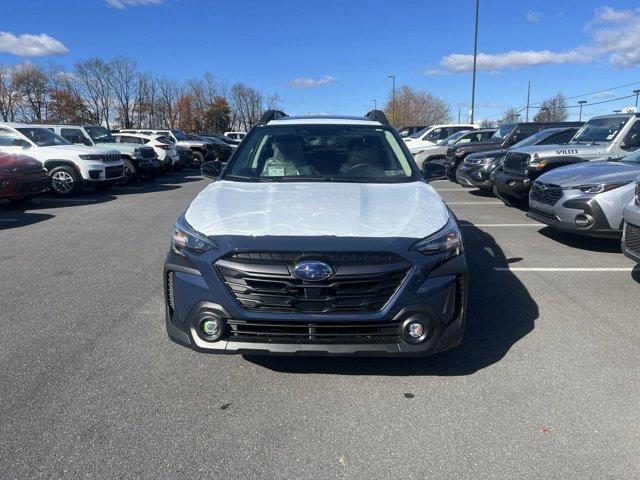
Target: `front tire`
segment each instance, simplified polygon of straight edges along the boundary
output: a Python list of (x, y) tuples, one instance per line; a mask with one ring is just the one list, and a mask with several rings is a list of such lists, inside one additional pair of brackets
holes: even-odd
[(194, 153), (195, 159), (194, 157), (193, 162), (195, 165), (199, 165), (203, 163), (205, 158), (203, 153), (198, 151), (194, 151)]
[(51, 191), (56, 194), (62, 196), (70, 196), (78, 193), (81, 187), (81, 180), (78, 174), (72, 167), (64, 166), (60, 166), (52, 169), (50, 173), (51, 183)]
[(133, 183), (137, 180), (138, 175), (134, 165), (132, 161), (128, 159), (123, 160), (124, 165), (123, 172), (123, 178), (121, 181), (121, 185), (129, 185)]

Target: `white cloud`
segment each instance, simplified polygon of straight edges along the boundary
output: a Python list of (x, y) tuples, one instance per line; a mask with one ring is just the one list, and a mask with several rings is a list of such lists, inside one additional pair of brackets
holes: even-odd
[(69, 51), (63, 43), (45, 34), (29, 34), (15, 35), (9, 32), (0, 31), (0, 52), (3, 52), (26, 57), (32, 57), (54, 55), (63, 55), (68, 53)]
[(295, 78), (287, 84), (291, 87), (296, 88), (313, 88), (322, 86), (330, 84), (335, 82), (336, 80), (333, 76), (329, 75), (324, 76), (316, 79), (308, 77), (299, 77)]
[(440, 69), (427, 69), (425, 73), (429, 76), (441, 76), (448, 75), (450, 72)]
[(106, 3), (110, 6), (124, 11), (127, 7), (155, 5), (161, 5), (165, 0), (106, 0)]
[(540, 19), (541, 15), (539, 13), (532, 11), (528, 11), (525, 16), (526, 20), (529, 22), (533, 23), (537, 23)]
[[(482, 53), (478, 54), (477, 63), (478, 70), (496, 71), (501, 70), (523, 68), (542, 65), (588, 63), (606, 57), (615, 68), (628, 68), (640, 65), (640, 9), (634, 10), (616, 10), (608, 7), (596, 10), (592, 21), (585, 26), (585, 31), (592, 37), (590, 42), (565, 51), (560, 52), (545, 50), (512, 51), (494, 54)], [(443, 57), (440, 62), (441, 70), (451, 73), (463, 73), (471, 71), (473, 67), (473, 55), (455, 53)]]

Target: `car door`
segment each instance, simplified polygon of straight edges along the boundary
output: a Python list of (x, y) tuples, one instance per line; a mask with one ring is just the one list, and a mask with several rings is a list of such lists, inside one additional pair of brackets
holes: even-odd
[(60, 129), (60, 135), (68, 141), (73, 144), (81, 144), (90, 146), (92, 145), (92, 141), (86, 137), (81, 129), (65, 127)]

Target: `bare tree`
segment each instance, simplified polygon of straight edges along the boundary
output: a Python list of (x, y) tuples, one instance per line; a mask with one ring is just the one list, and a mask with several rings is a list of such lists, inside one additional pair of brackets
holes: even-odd
[(15, 121), (20, 95), (17, 91), (13, 82), (13, 71), (15, 67), (0, 63), (0, 115), (3, 121)]
[(102, 60), (97, 58), (93, 58), (76, 63), (74, 67), (74, 75), (83, 97), (92, 110), (98, 123), (107, 123), (110, 121), (110, 114), (111, 96), (112, 92), (110, 84), (107, 80), (110, 75), (109, 65)]
[(535, 115), (533, 120), (537, 122), (555, 122), (566, 121), (569, 116), (567, 105), (566, 98), (562, 93), (559, 93), (554, 96), (546, 99), (541, 103), (539, 111)]
[(178, 114), (176, 106), (182, 90), (175, 80), (171, 80), (161, 76), (157, 81), (159, 94), (158, 107), (158, 114), (157, 119), (160, 123), (168, 128), (175, 128)]
[(42, 67), (29, 63), (24, 63), (15, 67), (12, 71), (12, 83), (19, 96), (22, 103), (21, 107), (22, 109), (24, 120), (41, 123), (46, 116), (46, 105), (50, 84), (49, 77)]
[(231, 88), (232, 109), (235, 110), (235, 122), (234, 127), (238, 127), (247, 131), (257, 123), (264, 109), (262, 93), (257, 90), (242, 83), (236, 83)]
[(481, 128), (492, 128), (496, 127), (497, 123), (495, 120), (484, 118), (479, 124)]
[(119, 121), (121, 126), (129, 129), (132, 125), (131, 119), (132, 111), (132, 104), (138, 81), (137, 66), (135, 61), (126, 57), (119, 56), (112, 59), (108, 64), (108, 73), (106, 80), (113, 94)]
[(501, 117), (497, 122), (499, 126), (507, 124), (519, 122), (520, 114), (514, 107), (510, 107), (503, 113)]
[(441, 123), (447, 123), (451, 118), (451, 112), (450, 107), (444, 100), (440, 99), (425, 91), (416, 90), (409, 86), (405, 85), (396, 89), (395, 100), (395, 108), (393, 105), (393, 97), (391, 92), (386, 103), (384, 110), (388, 118), (394, 118), (394, 122), (397, 126), (410, 125), (431, 125)]

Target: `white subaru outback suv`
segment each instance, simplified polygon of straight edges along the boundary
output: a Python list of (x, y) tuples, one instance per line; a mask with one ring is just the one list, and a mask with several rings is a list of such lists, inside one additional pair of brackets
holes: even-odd
[(60, 195), (71, 195), (79, 192), (82, 186), (90, 186), (98, 190), (105, 190), (123, 178), (124, 164), (119, 151), (112, 149), (74, 145), (46, 128), (27, 124), (7, 123), (0, 123), (1, 151), (27, 155), (41, 161), (47, 170), (51, 179), (51, 187), (53, 192)]
[[(372, 111), (364, 117), (288, 117), (281, 112), (268, 111), (247, 135), (223, 170), (219, 160), (202, 164), (202, 173), (216, 181), (200, 192), (176, 223), (164, 270), (167, 333), (171, 339), (198, 350), (216, 353), (370, 355), (429, 355), (457, 346), (463, 337), (467, 294), (467, 270), (458, 223), (436, 191), (424, 179), (403, 141), (381, 111)], [(435, 178), (437, 172), (426, 171), (426, 175)], [(440, 165), (442, 178), (446, 170)]]

